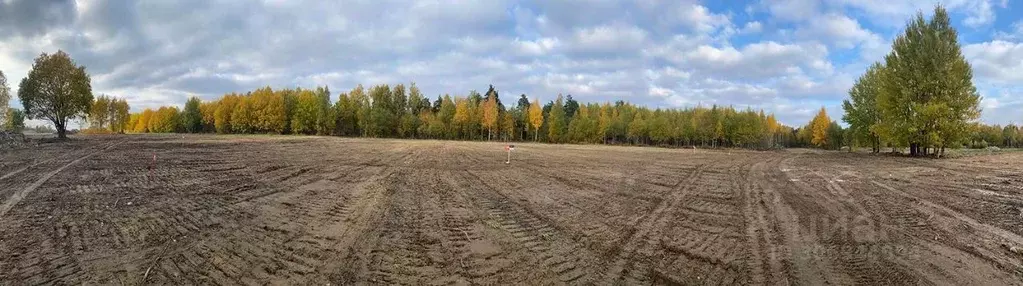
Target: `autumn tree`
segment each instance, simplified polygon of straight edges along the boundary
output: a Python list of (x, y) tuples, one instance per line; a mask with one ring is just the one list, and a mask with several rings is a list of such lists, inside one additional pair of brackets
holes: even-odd
[(57, 130), (58, 138), (66, 138), (66, 132), (68, 120), (86, 115), (93, 99), (90, 76), (86, 72), (84, 66), (78, 66), (64, 51), (59, 51), (51, 55), (44, 53), (36, 58), (27, 77), (22, 80), (19, 86), (19, 96), (28, 118), (35, 119), (45, 119), (51, 121)]
[(201, 103), (199, 108), (202, 119), (202, 132), (215, 132), (215, 125), (216, 111), (218, 107), (219, 101), (206, 101)]
[(99, 130), (107, 128), (109, 117), (109, 107), (111, 104), (111, 97), (104, 95), (100, 95), (93, 100), (88, 111), (87, 119), (91, 128)]
[(485, 100), (482, 105), (482, 126), (488, 130), (488, 136), (487, 140), (491, 140), (493, 133), (493, 129), (498, 128), (498, 126), (500, 115), (498, 112), (498, 108), (496, 98), (489, 96)]
[(239, 98), (236, 105), (234, 105), (234, 110), (230, 114), (230, 124), (231, 132), (244, 134), (253, 132), (256, 128), (257, 125), (256, 118), (260, 115), (254, 112), (253, 97), (248, 96), (244, 96)]
[(222, 134), (234, 132), (232, 124), (233, 113), (238, 109), (237, 105), (241, 99), (241, 96), (234, 94), (226, 94), (218, 102), (217, 107), (214, 113), (214, 123), (215, 131)]
[(149, 126), (153, 116), (155, 112), (152, 109), (146, 108), (140, 115), (133, 129), (134, 133), (145, 133), (149, 132)]
[(469, 125), (471, 120), (471, 114), (470, 104), (469, 100), (464, 98), (456, 97), (455, 100), (455, 108), (452, 120), (452, 124), (460, 131), (462, 131), (457, 134), (462, 134), (463, 137), (465, 133), (470, 133), (469, 129)]
[(825, 108), (821, 106), (821, 108), (815, 117), (811, 121), (808, 127), (811, 131), (811, 136), (810, 143), (818, 147), (825, 147), (828, 142), (828, 130), (830, 126), (831, 121), (826, 112)]
[(293, 134), (315, 134), (317, 131), (317, 126), (320, 110), (320, 100), (317, 94), (310, 90), (300, 90), (296, 98), (296, 106), (293, 114), (291, 118), (291, 124), (290, 129)]
[(286, 107), (285, 96), (281, 93), (275, 93), (270, 86), (255, 90), (243, 102), (247, 103), (245, 107), (249, 110), (249, 114), (239, 116), (247, 120), (249, 132), (269, 133), (284, 134), (288, 126), (288, 116)]
[(129, 119), (125, 127), (125, 132), (136, 133), (135, 128), (135, 127), (138, 123), (140, 119), (141, 115), (140, 113), (132, 113), (129, 115)]
[(149, 124), (149, 131), (155, 133), (169, 133), (178, 132), (181, 128), (181, 121), (179, 111), (176, 107), (171, 107), (165, 106), (159, 108), (153, 115)]
[(534, 130), (534, 141), (538, 141), (539, 139), (538, 135), (541, 127), (544, 121), (543, 112), (541, 107), (537, 99), (534, 99), (530, 105), (528, 111), (529, 124)]

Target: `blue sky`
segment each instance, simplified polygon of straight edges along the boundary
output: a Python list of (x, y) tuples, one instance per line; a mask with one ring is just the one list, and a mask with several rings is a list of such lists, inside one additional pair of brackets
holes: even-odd
[(983, 121), (1002, 124), (1023, 123), (1023, 24), (1023, 3), (997, 0), (903, 1), (892, 0), (758, 1), (381, 1), (91, 1), (0, 0), (0, 67), (15, 92), (37, 54), (63, 49), (91, 73), (94, 93), (127, 98), (134, 111), (161, 105), (182, 105), (189, 95), (212, 99), (229, 92), (241, 92), (268, 85), (274, 87), (310, 87), (327, 84), (335, 94), (361, 84), (415, 82), (427, 95), (465, 95), (472, 89), (483, 91), (492, 83), (507, 99), (522, 94), (548, 102), (561, 92), (582, 101), (625, 100), (652, 107), (674, 107), (717, 104), (774, 111), (787, 125), (803, 125), (818, 107), (825, 106), (835, 121), (841, 118), (840, 104), (850, 86), (870, 63), (880, 60), (889, 50), (891, 41), (918, 10), (930, 15), (936, 2), (947, 6), (960, 36), (964, 54), (974, 67), (974, 81), (982, 95)]

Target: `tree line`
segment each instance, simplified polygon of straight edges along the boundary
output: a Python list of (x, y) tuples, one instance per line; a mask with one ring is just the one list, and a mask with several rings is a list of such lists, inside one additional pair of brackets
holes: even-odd
[(794, 131), (778, 122), (774, 115), (757, 110), (718, 106), (671, 109), (652, 109), (621, 101), (613, 103), (582, 103), (563, 95), (541, 106), (536, 98), (530, 101), (526, 95), (520, 95), (514, 105), (505, 105), (493, 85), (483, 94), (471, 90), (467, 96), (441, 95), (432, 101), (414, 84), (378, 85), (367, 88), (360, 85), (339, 95), (337, 102), (331, 102), (331, 94), (328, 87), (285, 89), (260, 88), (244, 94), (230, 93), (211, 101), (203, 101), (196, 97), (190, 97), (182, 110), (170, 105), (129, 115), (124, 131), (140, 133), (167, 133), (172, 132), (242, 134), (300, 134), (368, 137), (467, 140), (532, 141), (555, 143), (587, 143), (762, 148), (787, 147), (795, 141)]

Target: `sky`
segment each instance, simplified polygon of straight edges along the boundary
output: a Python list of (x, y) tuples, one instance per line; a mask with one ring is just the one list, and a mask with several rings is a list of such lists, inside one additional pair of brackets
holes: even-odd
[[(715, 104), (772, 111), (787, 125), (802, 126), (823, 106), (834, 120), (841, 120), (841, 102), (850, 87), (871, 63), (882, 60), (893, 40), (917, 12), (929, 17), (937, 2), (949, 9), (964, 55), (974, 68), (974, 83), (982, 96), (983, 121), (996, 124), (1023, 123), (1023, 5), (1023, 1), (987, 0), (902, 1), (898, 0), (658, 1), (648, 0), (616, 1), (571, 0), (563, 1), (388, 1), (282, 1), (185, 0), (181, 1), (77, 0), (0, 0), (0, 65), (14, 94), (38, 54), (64, 50), (91, 74), (93, 93), (126, 98), (134, 111), (165, 105), (182, 106), (189, 95), (211, 100), (230, 92), (242, 92), (265, 86), (280, 88), (329, 86), (335, 96), (358, 85), (416, 83), (426, 95), (467, 95), (471, 89), (483, 92), (492, 84), (508, 103), (522, 93), (547, 103), (561, 93), (587, 103), (623, 100), (651, 107), (686, 107)], [(16, 95), (10, 105), (21, 107)]]

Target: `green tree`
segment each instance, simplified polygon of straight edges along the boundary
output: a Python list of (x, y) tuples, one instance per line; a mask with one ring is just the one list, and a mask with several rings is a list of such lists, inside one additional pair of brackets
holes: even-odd
[(334, 131), (336, 122), (336, 115), (334, 111), (331, 107), (330, 98), (331, 94), (328, 86), (323, 87), (317, 87), (316, 92), (317, 101), (316, 110), (316, 133), (319, 135), (328, 135)]
[(440, 108), (439, 107), (438, 117), (445, 131), (444, 138), (451, 139), (457, 138), (458, 134), (458, 126), (455, 122), (455, 116), (457, 113), (457, 106), (454, 100), (449, 95), (445, 94), (442, 100)]
[(110, 104), (108, 113), (109, 115), (109, 130), (114, 133), (124, 133), (128, 126), (130, 115), (130, 107), (125, 99), (113, 99)]
[(391, 90), (388, 85), (384, 84), (375, 86), (370, 89), (369, 96), (372, 100), (367, 129), (369, 129), (369, 136), (374, 137), (390, 137), (394, 133), (396, 124), (395, 116)]
[(90, 123), (90, 127), (94, 129), (105, 129), (108, 125), (110, 116), (109, 114), (111, 102), (111, 97), (104, 95), (100, 95), (94, 99), (90, 106), (88, 114), (88, 122)]
[(8, 108), (6, 111), (5, 117), (7, 120), (3, 122), (2, 129), (18, 133), (22, 132), (25, 126), (24, 119), (25, 121), (25, 114), (22, 110), (14, 108)]
[(291, 124), (290, 129), (293, 134), (315, 134), (317, 131), (317, 125), (319, 117), (321, 100), (318, 95), (311, 90), (300, 90), (296, 98), (296, 104), (291, 119)]
[(186, 102), (183, 113), (183, 123), (185, 131), (189, 133), (197, 133), (202, 131), (203, 119), (202, 114), (200, 110), (201, 101), (198, 97), (192, 96)]
[(547, 120), (548, 126), (548, 139), (550, 142), (559, 143), (563, 141), (563, 134), (565, 133), (566, 113), (564, 107), (564, 101), (563, 97), (560, 93), (553, 103)]
[(880, 114), (877, 109), (878, 108), (877, 99), (882, 91), (882, 88), (885, 66), (880, 63), (874, 63), (854, 84), (849, 91), (849, 99), (843, 101), (843, 108), (845, 113), (841, 119), (848, 124), (853, 141), (868, 143), (872, 147), (872, 152), (876, 153), (880, 152), (881, 142), (880, 136), (876, 131), (880, 122)]
[(66, 138), (67, 120), (85, 116), (93, 99), (90, 76), (86, 72), (84, 66), (78, 66), (66, 52), (59, 51), (51, 55), (44, 53), (36, 58), (27, 77), (22, 80), (19, 86), (19, 96), (28, 118), (35, 119), (45, 119), (51, 121), (57, 130), (58, 138)]
[(883, 91), (878, 98), (881, 123), (878, 129), (886, 141), (899, 145), (905, 144), (909, 146), (911, 155), (927, 155), (929, 147), (939, 147), (942, 154), (946, 146), (957, 146), (968, 138), (970, 126), (979, 118), (979, 96), (972, 82), (972, 69), (961, 52), (956, 31), (951, 25), (948, 13), (942, 6), (937, 6), (930, 21), (926, 21), (920, 12), (907, 26), (904, 33), (898, 36), (893, 43), (891, 53), (885, 57), (886, 72), (884, 78)]

